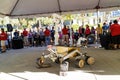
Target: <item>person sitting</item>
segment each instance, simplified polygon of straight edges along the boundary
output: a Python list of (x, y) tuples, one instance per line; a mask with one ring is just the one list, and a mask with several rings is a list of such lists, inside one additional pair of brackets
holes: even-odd
[(87, 39), (84, 37), (79, 37), (78, 41), (77, 42), (77, 47), (83, 47), (87, 48), (87, 43), (88, 45)]

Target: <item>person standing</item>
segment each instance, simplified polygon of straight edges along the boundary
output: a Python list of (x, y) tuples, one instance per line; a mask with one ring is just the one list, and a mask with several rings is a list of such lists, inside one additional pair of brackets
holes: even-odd
[(97, 39), (99, 39), (101, 34), (102, 34), (102, 27), (101, 29), (100, 25), (99, 23), (96, 29), (97, 35)]
[(7, 33), (3, 30), (5, 29), (1, 28), (0, 38), (1, 42), (1, 51), (2, 53), (6, 52), (6, 44), (5, 43), (7, 39)]
[(59, 36), (59, 40), (58, 38), (59, 45), (62, 45), (62, 32), (60, 31), (58, 32)]
[(28, 30), (27, 32), (26, 28), (24, 28), (23, 35), (24, 42), (24, 46), (28, 46)]
[(54, 36), (55, 34), (54, 26), (53, 28), (52, 26), (51, 35), (52, 42), (54, 42), (55, 38)]
[(84, 37), (85, 35), (85, 28), (82, 26), (84, 25), (81, 26), (82, 36), (80, 37)]
[(84, 37), (82, 35), (82, 27), (80, 26), (78, 30), (79, 32), (80, 37)]
[(39, 33), (36, 32), (33, 37), (34, 39), (34, 46), (38, 47), (39, 45)]
[(105, 24), (104, 22), (102, 28), (104, 36), (106, 34), (107, 34), (109, 27), (106, 23)]
[(66, 27), (66, 26), (65, 24), (63, 30), (62, 28), (63, 40), (64, 41), (63, 44), (64, 44), (66, 40), (66, 44), (69, 45), (69, 41), (68, 30)]
[(110, 30), (112, 38), (112, 42), (114, 45), (114, 49), (117, 49), (117, 47), (120, 48), (120, 25), (119, 25), (117, 20), (114, 20), (113, 23), (115, 23), (110, 26)]
[(32, 47), (33, 45), (33, 35), (31, 29), (28, 34), (28, 36), (29, 46)]
[(14, 36), (16, 38), (20, 37), (19, 36), (19, 32), (16, 30), (15, 29)]
[(44, 46), (45, 42), (45, 38), (44, 31), (42, 28), (40, 31), (40, 45), (41, 47)]
[(74, 36), (75, 44), (76, 44), (79, 38), (80, 37), (81, 37), (77, 29), (75, 33), (74, 32)]
[(91, 33), (91, 31), (88, 24), (87, 26), (86, 24), (85, 35), (86, 39)]
[(94, 27), (91, 27), (91, 35), (92, 33), (95, 37), (95, 31), (96, 31)]
[(46, 26), (46, 30), (44, 31), (45, 39), (46, 46), (50, 44), (50, 31)]

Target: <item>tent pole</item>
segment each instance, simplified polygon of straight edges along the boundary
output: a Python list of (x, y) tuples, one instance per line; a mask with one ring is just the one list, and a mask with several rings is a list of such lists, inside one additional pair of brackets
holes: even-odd
[(19, 1), (20, 0), (17, 0), (10, 13), (10, 16), (12, 14), (17, 5)]
[(97, 24), (99, 24), (99, 10), (97, 8)]
[[(99, 12), (97, 8), (97, 26), (98, 28), (99, 20)], [(98, 44), (98, 37), (97, 32), (95, 36), (96, 40), (96, 44)]]
[(58, 45), (58, 24), (55, 23), (55, 45)]
[(99, 7), (100, 3), (101, 0), (98, 0), (98, 3), (96, 7), (94, 8), (96, 8), (97, 16), (97, 25), (99, 21), (99, 13), (100, 5)]
[(55, 30), (55, 43), (54, 41), (55, 45), (58, 45), (58, 40), (59, 36), (58, 35), (58, 28), (59, 22), (58, 22), (59, 20), (58, 16), (60, 16), (56, 14), (54, 15), (53, 16), (53, 17), (55, 25), (54, 24), (55, 28), (54, 26)]
[[(99, 12), (100, 6), (99, 5), (101, 0), (98, 0), (98, 3), (96, 7), (95, 7), (97, 15), (97, 27), (99, 23)], [(96, 32), (95, 34), (96, 42), (96, 46), (98, 43), (98, 36)]]
[(73, 44), (72, 33), (72, 28), (71, 30), (72, 26), (71, 28), (72, 24), (70, 19), (70, 46), (74, 45)]
[(60, 0), (57, 0), (58, 6), (58, 8), (61, 15), (61, 9)]

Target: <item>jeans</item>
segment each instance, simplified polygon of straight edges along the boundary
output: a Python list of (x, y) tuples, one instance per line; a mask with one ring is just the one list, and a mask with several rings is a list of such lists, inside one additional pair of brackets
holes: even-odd
[(45, 36), (45, 40), (46, 46), (50, 44), (50, 36)]

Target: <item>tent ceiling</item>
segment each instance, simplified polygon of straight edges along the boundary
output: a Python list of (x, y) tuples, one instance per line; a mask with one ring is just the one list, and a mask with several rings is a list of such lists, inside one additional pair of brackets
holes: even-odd
[(94, 10), (92, 11), (96, 10), (96, 6), (100, 6), (97, 8), (101, 8), (98, 10), (106, 9), (104, 10), (111, 8), (116, 9), (120, 9), (120, 0), (0, 0), (0, 15), (5, 16), (13, 16), (11, 17), (18, 16), (28, 16), (37, 15), (48, 14), (55, 13), (76, 12), (81, 11)]

